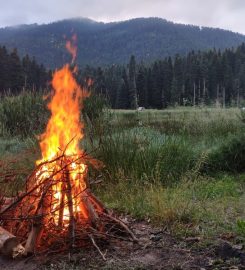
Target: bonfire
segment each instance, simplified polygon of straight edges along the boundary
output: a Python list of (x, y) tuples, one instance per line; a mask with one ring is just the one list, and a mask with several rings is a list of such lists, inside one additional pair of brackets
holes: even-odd
[[(1, 193), (0, 210), (0, 251), (5, 255), (13, 257), (46, 252), (54, 252), (69, 251), (90, 245), (95, 247), (104, 259), (105, 258), (97, 242), (107, 241), (110, 237), (135, 241), (134, 235), (124, 223), (107, 210), (91, 191), (89, 187), (88, 166), (98, 167), (100, 163), (88, 155), (85, 151), (80, 148), (80, 143), (84, 136), (83, 131), (84, 126), (82, 122), (80, 113), (83, 106), (84, 99), (89, 96), (88, 90), (79, 86), (74, 76), (76, 69), (67, 64), (64, 67), (54, 73), (52, 81), (53, 94), (48, 107), (51, 113), (45, 132), (40, 137), (41, 159), (36, 162), (36, 168), (27, 179), (25, 185), (25, 190), (14, 197), (10, 198)], [(73, 64), (76, 54), (75, 37), (65, 45), (71, 53)]]

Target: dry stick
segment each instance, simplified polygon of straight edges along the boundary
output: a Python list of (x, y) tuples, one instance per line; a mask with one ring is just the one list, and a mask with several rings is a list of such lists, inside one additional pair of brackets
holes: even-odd
[(43, 220), (45, 215), (47, 215), (49, 211), (49, 205), (50, 199), (47, 194), (50, 190), (50, 188), (52, 185), (52, 183), (48, 184), (43, 192), (40, 200), (37, 207), (35, 214), (36, 215), (40, 213), (40, 217), (35, 219), (32, 226), (32, 229), (29, 235), (25, 246), (25, 250), (24, 255), (32, 254), (42, 235), (44, 229), (42, 225)]
[(120, 220), (108, 214), (104, 213), (101, 214), (108, 218), (112, 220), (117, 223), (122, 227), (129, 233), (132, 238), (132, 239), (134, 242), (138, 242), (139, 241), (135, 236), (133, 232), (129, 229), (127, 225)]
[(91, 221), (91, 224), (96, 227), (98, 226), (98, 215), (95, 210), (93, 205), (90, 202), (87, 196), (83, 196), (82, 198), (82, 202), (89, 214), (89, 217)]
[[(7, 212), (9, 210), (16, 205), (22, 201), (22, 200), (33, 192), (41, 186), (44, 182), (44, 181), (48, 181), (50, 180), (56, 175), (61, 172), (71, 164), (74, 162), (75, 162), (84, 157), (78, 157), (77, 159), (72, 161), (68, 163), (63, 167), (60, 169), (56, 171), (47, 178), (42, 182), (37, 185), (36, 185), (28, 191), (23, 194), (14, 202), (2, 211), (0, 212), (0, 216)], [(44, 164), (51, 163), (55, 161), (56, 160), (60, 159), (62, 157), (60, 157), (48, 162), (41, 163)], [(32, 173), (30, 177), (27, 179), (31, 179), (31, 176), (35, 175)], [(40, 168), (40, 166), (36, 167), (39, 168)]]
[(65, 197), (64, 184), (62, 184), (61, 199), (59, 211), (59, 215), (58, 226), (61, 227), (62, 227), (63, 221), (64, 212), (65, 204)]
[(69, 236), (71, 241), (70, 246), (72, 249), (74, 246), (75, 242), (75, 221), (73, 209), (72, 189), (72, 188), (70, 180), (70, 176), (69, 172), (66, 167), (64, 173), (65, 181), (67, 186), (66, 193), (67, 198), (68, 202), (69, 216)]
[[(7, 207), (0, 212), (0, 216), (7, 212), (9, 210), (16, 205), (22, 201), (22, 200), (33, 192), (41, 186), (45, 180), (49, 180), (69, 166), (69, 165), (82, 159), (85, 159), (87, 154), (83, 154), (85, 155), (80, 156), (74, 160), (68, 163), (63, 167), (59, 170), (55, 172), (50, 176), (47, 178), (42, 182), (37, 185), (36, 185), (29, 190), (28, 190), (23, 194), (19, 197), (18, 197), (16, 201), (15, 201)], [(53, 163), (64, 157), (64, 154), (62, 154), (62, 155), (52, 160), (43, 162), (39, 164), (27, 179), (26, 182), (27, 184), (33, 180), (33, 178), (35, 179), (37, 173), (40, 168), (44, 165)]]
[[(61, 198), (59, 208), (59, 213), (58, 226), (61, 227), (62, 227), (64, 214), (65, 202), (65, 184), (66, 183), (62, 182), (61, 189)], [(63, 159), (61, 161), (61, 166), (62, 168), (62, 163)], [(65, 152), (64, 150), (63, 155)]]
[(93, 230), (93, 234), (96, 235), (106, 238), (107, 237), (109, 237), (117, 239), (124, 241), (133, 241), (131, 242), (135, 241), (132, 239), (119, 236), (113, 235), (114, 234), (105, 233), (98, 231), (93, 228), (90, 229)]
[(91, 239), (92, 243), (98, 251), (99, 253), (102, 257), (105, 262), (106, 260), (105, 255), (104, 255), (96, 243), (92, 235), (90, 234), (88, 234), (89, 238)]
[(99, 212), (103, 212), (107, 213), (107, 211), (103, 204), (102, 203), (95, 195), (91, 193), (90, 189), (86, 189), (85, 191), (84, 189), (84, 192), (89, 199), (91, 203), (92, 203), (96, 206), (94, 207), (97, 207)]

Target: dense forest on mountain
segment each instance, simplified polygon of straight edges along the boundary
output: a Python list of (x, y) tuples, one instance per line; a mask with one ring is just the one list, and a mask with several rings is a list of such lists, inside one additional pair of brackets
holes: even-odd
[(18, 54), (17, 50), (15, 48), (12, 52), (8, 52), (5, 47), (0, 47), (0, 92), (3, 93), (9, 92), (14, 93), (18, 93), (24, 89), (33, 90), (38, 90), (43, 89), (47, 87), (47, 82), (49, 81), (50, 75), (44, 67), (43, 65), (40, 65), (36, 62), (35, 58), (31, 58), (27, 55), (21, 59)]
[[(155, 61), (150, 64), (139, 61), (135, 56), (131, 56), (127, 65), (111, 65), (103, 68), (88, 66), (80, 69), (77, 77), (82, 85), (88, 78), (92, 78), (94, 92), (106, 98), (113, 109), (114, 108), (133, 109), (139, 107), (163, 109), (169, 106), (182, 105), (209, 105), (214, 104), (222, 106), (242, 106), (245, 95), (245, 42), (236, 49), (217, 50), (190, 52), (185, 56), (178, 55)], [(27, 55), (21, 59), (16, 49), (9, 53), (5, 47), (0, 47), (0, 89), (1, 93), (11, 90), (12, 93), (19, 93), (22, 89), (37, 90), (49, 88), (49, 82), (51, 78), (51, 71), (46, 70), (43, 65), (39, 65), (34, 58), (32, 59)]]
[(210, 105), (215, 103), (220, 106), (241, 106), (245, 95), (245, 45), (244, 43), (236, 49), (226, 49), (223, 53), (219, 50), (211, 50), (206, 52), (196, 51), (192, 51), (186, 56), (177, 55), (174, 57), (168, 57), (163, 60), (156, 61), (149, 65), (142, 62), (136, 63), (136, 58), (132, 56), (128, 65), (112, 65), (106, 68), (93, 68), (88, 66), (79, 74), (83, 78), (89, 77), (93, 78), (95, 91), (108, 97), (110, 103), (113, 108), (135, 108), (139, 106), (147, 108), (155, 108), (162, 109), (168, 106), (183, 105)]
[(0, 44), (5, 46), (10, 49), (17, 48), (22, 57), (28, 54), (35, 57), (39, 63), (43, 63), (48, 68), (57, 68), (70, 60), (69, 56), (65, 49), (65, 39), (70, 37), (72, 32), (77, 34), (78, 38), (78, 57), (77, 62), (81, 68), (88, 65), (99, 67), (114, 64), (126, 64), (131, 55), (135, 55), (137, 60), (149, 63), (153, 61), (178, 54), (183, 55), (192, 50), (205, 50), (214, 48), (223, 50), (226, 48), (236, 47), (245, 41), (245, 36), (240, 34), (218, 29), (204, 27), (202, 28), (196, 26), (179, 24), (174, 23), (158, 18), (140, 18), (131, 20), (113, 23), (101, 23), (87, 19), (76, 19), (66, 20), (44, 25), (24, 25), (16, 27), (9, 27), (0, 29)]

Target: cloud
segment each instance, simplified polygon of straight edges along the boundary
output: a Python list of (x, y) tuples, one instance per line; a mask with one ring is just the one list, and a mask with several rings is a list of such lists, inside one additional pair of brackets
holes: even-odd
[(163, 0), (34, 0), (14, 0), (4, 1), (2, 0), (0, 12), (0, 26), (13, 25), (27, 23), (46, 23), (66, 18), (77, 17), (87, 17), (101, 21), (115, 21), (128, 19), (138, 17), (158, 17), (165, 18), (172, 21), (203, 26), (217, 27), (232, 30), (236, 32), (241, 32), (245, 34), (245, 1), (243, 0)]

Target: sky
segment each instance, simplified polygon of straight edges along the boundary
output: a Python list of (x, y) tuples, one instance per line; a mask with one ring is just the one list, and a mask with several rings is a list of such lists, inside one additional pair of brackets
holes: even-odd
[(6, 0), (0, 0), (0, 27), (10, 26), (22, 24), (40, 23), (47, 23), (68, 18), (83, 17), (87, 17), (99, 21), (108, 22), (125, 20), (138, 17), (158, 17), (179, 23), (190, 24), (201, 26), (217, 27), (245, 34), (245, 0)]

